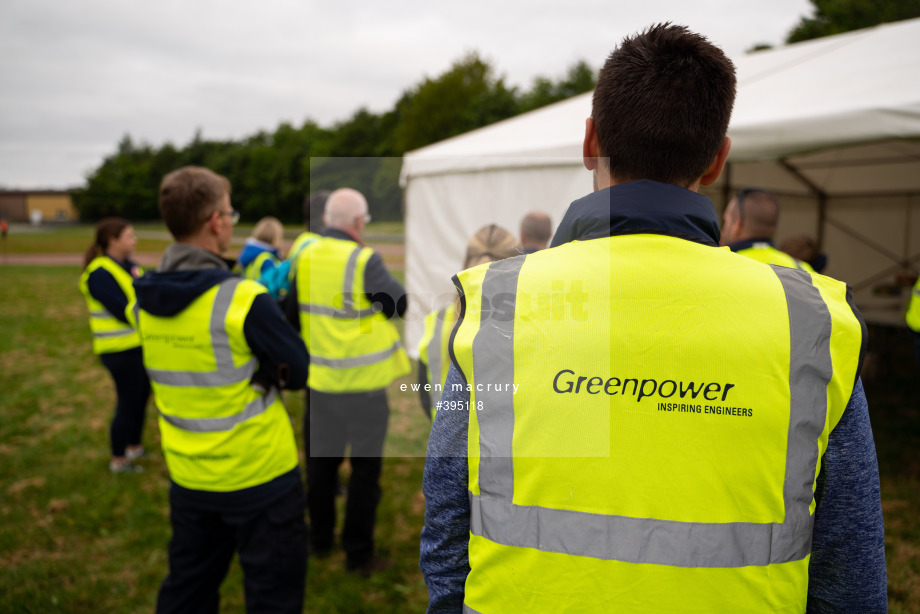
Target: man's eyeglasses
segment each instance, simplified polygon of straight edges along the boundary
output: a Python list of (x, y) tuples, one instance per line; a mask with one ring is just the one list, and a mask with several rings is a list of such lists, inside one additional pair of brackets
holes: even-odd
[(229, 211), (218, 210), (218, 215), (229, 215), (231, 218), (231, 223), (235, 226), (239, 222), (240, 218), (240, 214), (236, 209), (232, 209)]
[(372, 218), (369, 212), (362, 215), (364, 216), (360, 215), (356, 216), (356, 219), (361, 219), (363, 216), (363, 219), (365, 223), (366, 224), (370, 223)]

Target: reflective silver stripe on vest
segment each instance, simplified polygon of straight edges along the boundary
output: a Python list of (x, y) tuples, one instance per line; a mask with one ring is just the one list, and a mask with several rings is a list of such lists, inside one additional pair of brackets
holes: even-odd
[(489, 410), (476, 413), (480, 426), (479, 442), (480, 452), (479, 482), (481, 495), (511, 502), (513, 495), (513, 462), (512, 441), (514, 425), (513, 393), (505, 384), (514, 382), (514, 348), (513, 335), (517, 282), (525, 258), (513, 258), (491, 263), (483, 281), (480, 329), (472, 344), (474, 377), (478, 386), (479, 374), (483, 374), (485, 382), (503, 382), (502, 386), (485, 386), (486, 390), (476, 392), (476, 401)]
[(343, 282), (343, 307), (339, 309), (331, 307), (300, 302), (299, 307), (301, 312), (331, 317), (338, 319), (352, 319), (368, 317), (380, 312), (381, 307), (376, 304), (366, 309), (356, 309), (353, 288), (358, 258), (363, 248), (359, 245), (350, 254), (346, 264)]
[(482, 614), (478, 611), (472, 608), (465, 604), (464, 604), (462, 610), (463, 614)]
[(191, 419), (168, 415), (161, 413), (161, 417), (171, 425), (187, 431), (200, 433), (229, 431), (237, 425), (263, 413), (274, 403), (276, 397), (275, 390), (271, 389), (268, 393), (253, 400), (239, 413), (229, 416), (217, 418), (207, 418)]
[(383, 350), (354, 357), (335, 359), (310, 354), (310, 366), (324, 366), (336, 369), (343, 369), (371, 365), (382, 361), (390, 357), (402, 347), (401, 341), (397, 340), (392, 346)]
[(532, 506), (522, 506), (482, 496), (472, 496), (471, 501), (471, 532), (497, 543), (606, 560), (685, 567), (722, 568), (757, 566), (800, 560), (810, 552), (812, 524), (811, 519), (780, 524), (761, 523), (703, 523), (681, 522), (577, 512)]
[(357, 261), (362, 249), (359, 245), (350, 254), (346, 264), (343, 285), (343, 293), (346, 306), (351, 302), (353, 307), (353, 291), (354, 279), (357, 267)]
[(429, 380), (432, 385), (431, 406), (435, 408), (442, 395), (442, 390), (439, 385), (436, 389), (434, 384), (443, 384), (442, 377), (442, 366), (441, 340), (447, 309), (446, 305), (438, 311), (435, 316), (436, 321), (432, 338), (428, 346)]
[(813, 496), (812, 487), (819, 458), (817, 442), (826, 422), (827, 406), (826, 388), (833, 374), (830, 350), (831, 320), (827, 307), (808, 273), (775, 265), (771, 265), (785, 291), (789, 314), (790, 334), (792, 341), (790, 360), (790, 393), (791, 409), (787, 448), (786, 472), (784, 486), (784, 498), (787, 522), (796, 522), (809, 517), (809, 507)]
[[(487, 409), (476, 414), (480, 425), (479, 495), (471, 495), (471, 533), (500, 544), (609, 560), (677, 566), (726, 568), (783, 563), (802, 559), (810, 553), (813, 519), (808, 510), (812, 499), (812, 485), (818, 460), (817, 440), (823, 429), (826, 412), (826, 388), (832, 374), (829, 312), (807, 273), (784, 267), (773, 267), (785, 290), (789, 313), (791, 348), (790, 372), (791, 404), (784, 491), (784, 523), (694, 523), (606, 515), (513, 504), (513, 446), (514, 408), (512, 392), (477, 392), (476, 397)], [(513, 333), (517, 281), (524, 258), (516, 258), (493, 263), (483, 279), (481, 327), (472, 344), (475, 385), (502, 389), (514, 379)]]
[(111, 313), (104, 309), (100, 311), (90, 311), (90, 317), (93, 318), (104, 319), (115, 318)]
[(135, 333), (135, 329), (129, 327), (127, 328), (111, 331), (97, 332), (93, 332), (92, 335), (93, 338), (106, 338), (121, 337), (130, 335)]
[(216, 371), (197, 372), (193, 371), (167, 370), (147, 368), (147, 372), (152, 381), (159, 384), (180, 387), (214, 387), (230, 385), (250, 381), (255, 372), (257, 362), (254, 357), (240, 367), (235, 367), (225, 323), (226, 316), (228, 312), (237, 286), (242, 280), (235, 276), (220, 283), (211, 313), (210, 324), (211, 342), (215, 357)]

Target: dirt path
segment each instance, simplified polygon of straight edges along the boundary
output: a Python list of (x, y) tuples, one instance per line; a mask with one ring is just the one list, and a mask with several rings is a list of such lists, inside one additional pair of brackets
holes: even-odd
[[(83, 266), (83, 255), (75, 253), (18, 253), (0, 255), (0, 263), (7, 265), (34, 265), (53, 266), (60, 265), (64, 266), (68, 265)], [(161, 252), (140, 252), (135, 255), (135, 260), (144, 267), (156, 266), (162, 254)]]
[[(76, 253), (17, 253), (13, 254), (0, 254), (0, 265), (6, 265), (77, 266), (82, 265), (84, 255)], [(405, 248), (403, 243), (378, 243), (371, 245), (383, 258), (388, 267), (399, 270), (404, 269)], [(135, 256), (135, 260), (143, 267), (156, 267), (162, 255), (162, 252), (138, 252)]]

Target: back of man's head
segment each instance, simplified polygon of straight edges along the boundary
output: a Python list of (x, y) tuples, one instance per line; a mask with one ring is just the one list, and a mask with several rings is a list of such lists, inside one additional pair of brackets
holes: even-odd
[(703, 36), (691, 32), (684, 26), (659, 24), (623, 41), (611, 54), (600, 72), (593, 98), (592, 114), (601, 156), (605, 157), (612, 176), (618, 183), (642, 179), (689, 186), (706, 172), (723, 143), (727, 131), (735, 96), (736, 82), (733, 63)]
[(228, 179), (204, 167), (186, 166), (167, 174), (161, 182), (159, 192), (159, 211), (169, 230), (176, 240), (180, 240), (190, 237), (198, 232), (212, 213), (219, 208), (221, 199), (231, 193), (231, 185)]
[(547, 245), (552, 235), (552, 225), (551, 218), (545, 213), (538, 211), (534, 211), (529, 213), (522, 219), (520, 227), (520, 233), (521, 243), (524, 248), (529, 248), (544, 249)]
[(324, 222), (327, 227), (354, 232), (363, 230), (363, 221), (368, 212), (368, 205), (364, 196), (359, 191), (349, 188), (340, 188), (330, 194), (325, 203)]
[(736, 200), (743, 233), (746, 238), (773, 238), (777, 228), (780, 211), (779, 202), (768, 192), (763, 190), (755, 189), (753, 190), (742, 190)]

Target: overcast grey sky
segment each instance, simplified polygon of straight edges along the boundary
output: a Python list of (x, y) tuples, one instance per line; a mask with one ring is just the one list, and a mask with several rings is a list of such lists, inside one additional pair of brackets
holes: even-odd
[(466, 0), (462, 2), (339, 0), (332, 2), (285, 0), (158, 0), (150, 4), (120, 0), (0, 0), (0, 187), (29, 189), (75, 187), (111, 153), (124, 133), (157, 146), (169, 141), (180, 147), (189, 142), (199, 127), (205, 138), (234, 139), (275, 128), (283, 120), (299, 126), (309, 117), (325, 126), (347, 118), (362, 105), (377, 113), (391, 108), (398, 96), (425, 76), (436, 77), (467, 51), (478, 50), (511, 85), (527, 88), (536, 75), (558, 78), (579, 58), (597, 68), (623, 37), (659, 20), (682, 23), (707, 36), (734, 58), (759, 41), (778, 45), (802, 15), (812, 12), (808, 0), (640, 0), (625, 2), (574, 0)]

